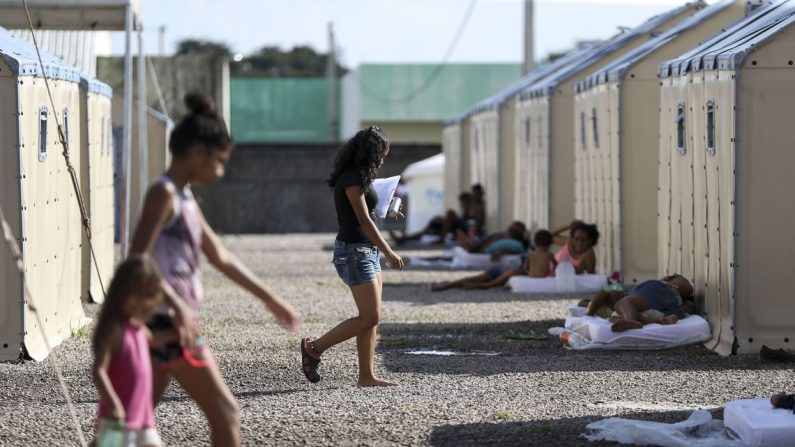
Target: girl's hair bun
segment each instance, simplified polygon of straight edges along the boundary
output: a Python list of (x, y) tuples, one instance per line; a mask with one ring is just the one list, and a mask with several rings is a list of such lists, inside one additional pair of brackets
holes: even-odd
[(215, 112), (215, 104), (211, 97), (201, 93), (193, 92), (187, 94), (184, 99), (184, 103), (191, 112), (193, 114), (197, 115)]

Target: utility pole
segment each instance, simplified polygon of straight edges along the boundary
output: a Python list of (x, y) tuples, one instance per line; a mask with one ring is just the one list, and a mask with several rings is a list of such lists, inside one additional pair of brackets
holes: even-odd
[(525, 0), (524, 4), (525, 6), (524, 40), (524, 58), (523, 73), (527, 74), (533, 70), (534, 66), (534, 28), (533, 24), (534, 6), (534, 0)]
[(326, 74), (328, 85), (328, 105), (329, 127), (330, 134), (333, 142), (339, 141), (339, 118), (338, 95), (338, 76), (336, 66), (336, 52), (333, 29), (333, 23), (329, 21), (328, 28), (329, 48), (327, 58)]
[(161, 58), (165, 56), (165, 33), (166, 29), (165, 25), (161, 25), (158, 29), (158, 40), (159, 46), (158, 44), (159, 56)]

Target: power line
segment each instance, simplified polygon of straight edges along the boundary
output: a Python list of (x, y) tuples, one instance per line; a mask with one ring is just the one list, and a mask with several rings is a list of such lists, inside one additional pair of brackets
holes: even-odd
[(442, 58), (441, 62), (435, 66), (431, 72), (418, 88), (404, 96), (396, 98), (392, 98), (381, 95), (377, 90), (370, 88), (356, 72), (353, 72), (357, 78), (364, 92), (382, 101), (400, 103), (410, 101), (424, 92), (441, 72), (441, 71), (448, 63), (459, 42), (475, 8), (477, 0), (470, 0), (466, 11), (451, 42)]

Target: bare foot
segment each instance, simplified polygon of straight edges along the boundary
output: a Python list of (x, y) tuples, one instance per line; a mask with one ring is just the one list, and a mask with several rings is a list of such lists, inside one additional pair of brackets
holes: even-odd
[(643, 327), (642, 322), (623, 319), (619, 319), (611, 326), (612, 332), (622, 332), (631, 329), (638, 329)]
[(587, 299), (583, 299), (579, 301), (577, 305), (580, 307), (588, 308), (591, 300)]
[(665, 325), (669, 325), (676, 324), (678, 321), (678, 317), (675, 315), (670, 315), (663, 317), (660, 322), (660, 324)]
[(357, 383), (357, 387), (365, 387), (386, 386), (398, 386), (398, 384), (394, 382), (384, 380), (373, 377), (373, 378), (364, 379), (360, 379)]

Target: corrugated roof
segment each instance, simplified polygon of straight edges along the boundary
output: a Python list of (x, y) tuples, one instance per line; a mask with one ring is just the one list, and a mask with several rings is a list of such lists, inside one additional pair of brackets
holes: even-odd
[(694, 1), (655, 16), (638, 26), (628, 31), (616, 35), (593, 49), (588, 55), (549, 75), (521, 92), (521, 98), (526, 98), (546, 95), (551, 92), (560, 84), (575, 76), (582, 71), (602, 59), (609, 56), (632, 40), (651, 31), (690, 9), (702, 8), (705, 4), (702, 0)]
[(477, 104), (463, 113), (457, 119), (459, 121), (469, 116), (498, 108), (508, 100), (516, 95), (523, 90), (544, 77), (582, 57), (594, 48), (596, 45), (589, 45), (571, 51), (553, 62), (544, 65), (529, 73), (518, 81), (495, 95)]
[(757, 33), (759, 28), (765, 26), (773, 17), (780, 16), (784, 10), (795, 10), (795, 4), (785, 0), (777, 0), (766, 3), (755, 9), (747, 16), (689, 51), (678, 57), (662, 63), (659, 70), (660, 77), (667, 77), (683, 75), (700, 66), (702, 57), (706, 54), (723, 48), (727, 45)]
[(795, 5), (789, 3), (767, 15), (749, 35), (739, 38), (732, 42), (727, 42), (724, 46), (705, 53), (700, 59), (700, 63), (695, 66), (693, 70), (711, 70), (715, 69), (732, 70), (742, 66), (748, 55), (766, 41), (795, 23)]
[[(32, 76), (41, 77), (42, 75), (35, 47), (31, 44), (15, 37), (4, 28), (0, 27), (0, 56), (16, 76)], [(80, 83), (80, 74), (78, 70), (52, 54), (42, 51), (41, 56), (46, 74), (48, 78), (63, 80), (76, 83)]]
[(597, 71), (578, 83), (576, 87), (576, 91), (581, 91), (603, 83), (616, 81), (623, 78), (629, 68), (661, 47), (669, 43), (684, 33), (698, 26), (715, 15), (736, 4), (738, 0), (722, 0), (699, 11), (694, 15), (683, 20), (657, 37), (636, 48)]
[(361, 88), (361, 122), (445, 122), (483, 99), (495, 94), (521, 77), (521, 65), (517, 63), (504, 64), (449, 64), (444, 66), (435, 78), (418, 94), (408, 100), (400, 100), (418, 89), (439, 66), (432, 64), (362, 64), (359, 68), (357, 74)]
[(86, 74), (82, 74), (80, 81), (80, 87), (84, 90), (86, 90), (90, 93), (94, 93), (102, 95), (108, 97), (112, 98), (113, 94), (112, 88), (108, 85), (97, 79)]

